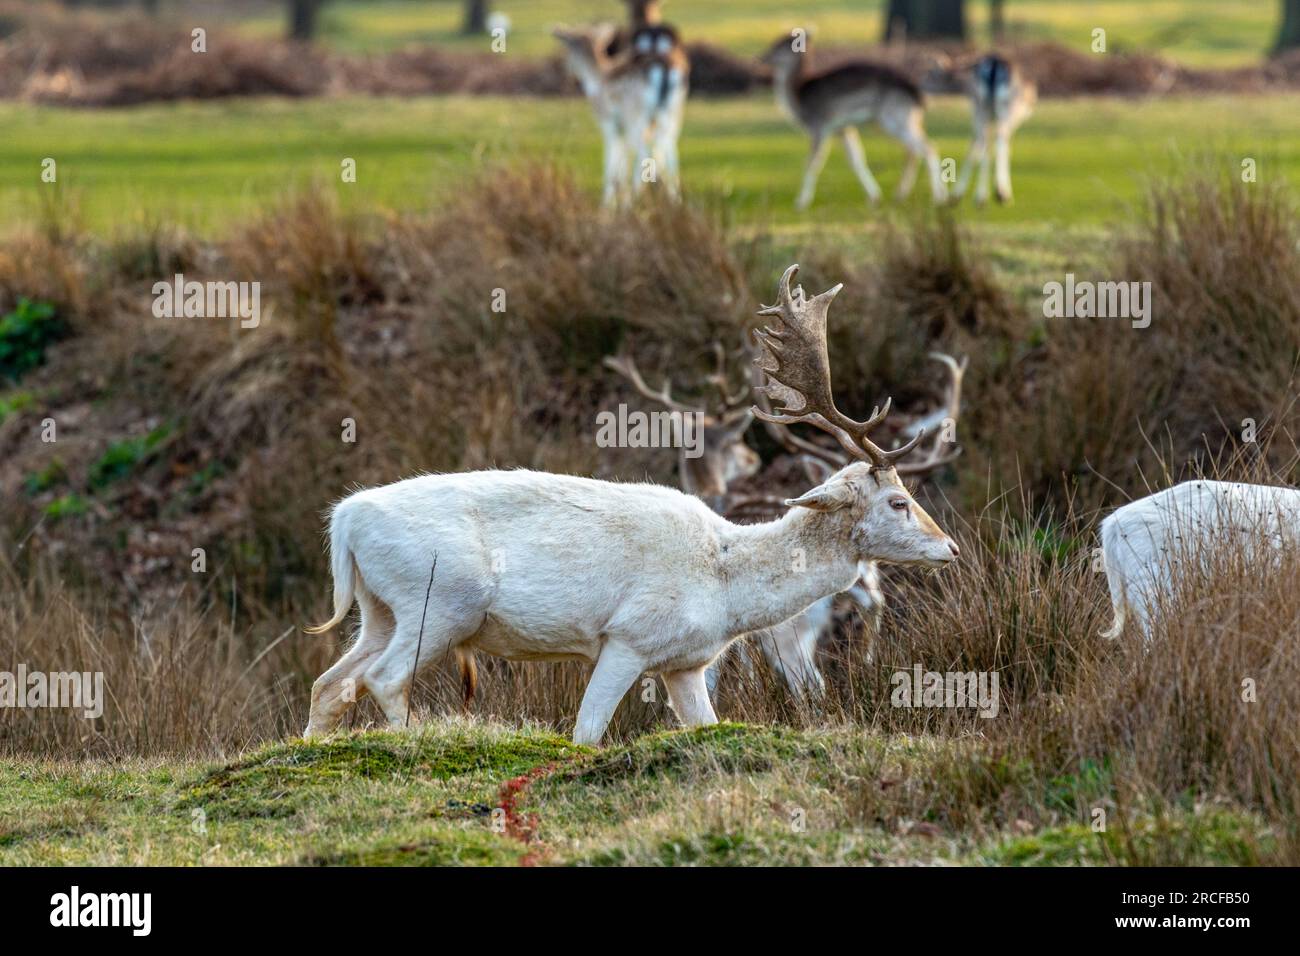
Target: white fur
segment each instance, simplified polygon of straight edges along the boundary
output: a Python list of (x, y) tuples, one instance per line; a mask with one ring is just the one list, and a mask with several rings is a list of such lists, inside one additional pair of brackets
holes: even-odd
[[(834, 623), (835, 594), (820, 600), (789, 620), (747, 636), (759, 649), (770, 668), (779, 675), (791, 693), (800, 700), (819, 697), (825, 692), (825, 681), (816, 663), (816, 654), (820, 644), (831, 635)], [(879, 633), (879, 622), (884, 603), (878, 566), (873, 562), (862, 562), (859, 567), (859, 580), (841, 595), (850, 601), (863, 621), (871, 627), (873, 640)], [(745, 642), (737, 642), (737, 650), (741, 656), (742, 666), (752, 671), (753, 661)], [(714, 693), (719, 677), (719, 667), (715, 665), (708, 670), (707, 681), (710, 693)], [(873, 647), (868, 647), (867, 658), (873, 657)]]
[[(715, 722), (703, 672), (736, 636), (785, 621), (817, 600), (849, 588), (858, 577), (860, 560), (877, 560), (944, 565), (956, 557), (956, 546), (912, 500), (895, 474), (855, 462), (797, 500), (799, 505), (774, 522), (744, 526), (729, 523), (692, 496), (653, 484), (623, 484), (528, 471), (491, 471), (419, 477), (355, 493), (334, 507), (330, 528), (335, 614), (320, 630), (342, 623), (355, 599), (361, 606), (362, 628), (356, 645), (314, 685), (308, 736), (333, 730), (352, 699), (371, 692), (392, 724), (405, 721), (413, 675), (422, 667), (456, 653), (480, 651), (513, 660), (587, 660), (596, 664), (578, 715), (574, 740), (597, 743), (623, 694), (644, 671), (663, 674), (674, 710), (686, 724)], [(435, 558), (437, 563), (425, 613), (425, 596)]]
[(1114, 610), (1114, 623), (1102, 636), (1117, 638), (1130, 618), (1143, 639), (1150, 640), (1152, 615), (1160, 599), (1174, 586), (1179, 565), (1208, 553), (1206, 549), (1219, 546), (1243, 547), (1249, 556), (1262, 544), (1278, 547), (1300, 541), (1300, 489), (1227, 482), (1200, 480), (1183, 483), (1119, 508), (1102, 522), (1101, 533), (1106, 572)]

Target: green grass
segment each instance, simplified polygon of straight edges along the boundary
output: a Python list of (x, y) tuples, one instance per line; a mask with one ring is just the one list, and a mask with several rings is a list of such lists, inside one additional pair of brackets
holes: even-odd
[[(1129, 863), (1232, 864), (1256, 862), (1274, 846), (1275, 837), (1256, 817), (1224, 809), (1169, 809), (1116, 820), (1102, 835), (1067, 817), (1045, 818), (1034, 826), (1003, 827), (995, 809), (1014, 799), (1025, 775), (988, 762), (970, 743), (887, 739), (847, 730), (807, 733), (734, 724), (654, 734), (600, 751), (575, 746), (544, 729), (437, 720), (409, 733), (362, 732), (321, 742), (289, 741), (213, 767), (192, 762), (57, 763), (28, 759), (0, 761), (0, 865), (87, 864), (91, 865), (290, 864), (442, 865), (454, 864), (659, 865), (935, 863), (1028, 865)], [(989, 809), (963, 818), (937, 804), (926, 811), (916, 799), (942, 799), (955, 768), (985, 767), (983, 790)], [(512, 818), (503, 813), (503, 783), (525, 775), (530, 782), (519, 790)], [(910, 808), (931, 821), (922, 828), (899, 814)]]
[[(1006, 5), (1008, 29), (1015, 38), (1051, 39), (1086, 50), (1094, 28), (1106, 28), (1109, 50), (1154, 49), (1181, 61), (1201, 65), (1238, 65), (1258, 59), (1274, 42), (1280, 6), (1275, 2), (1225, 4), (1207, 0), (1092, 0), (1068, 3), (1051, 0), (1012, 0)], [(798, 23), (807, 23), (838, 44), (878, 43), (882, 34), (882, 0), (821, 0), (795, 5), (786, 0), (711, 0), (707, 3), (666, 0), (665, 14), (691, 40), (706, 40), (746, 55), (761, 51), (779, 33)], [(431, 43), (469, 49), (486, 49), (490, 38), (460, 36), (460, 0), (365, 0), (361, 3), (335, 0), (323, 9), (321, 37), (336, 48), (352, 51), (384, 50), (412, 43)], [(615, 0), (495, 0), (492, 7), (507, 14), (512, 22), (507, 55), (538, 56), (552, 53), (555, 45), (548, 32), (553, 24), (621, 20), (624, 8)], [(257, 35), (281, 35), (286, 17), (280, 4), (239, 23), (242, 29)], [(988, 4), (978, 1), (967, 4), (972, 41), (987, 42)]]
[[(551, 160), (573, 169), (591, 190), (598, 189), (600, 140), (583, 101), (448, 97), (408, 99), (245, 100), (148, 106), (129, 110), (73, 111), (0, 103), (0, 231), (40, 220), (41, 204), (40, 159), (56, 157), (63, 203), (97, 233), (140, 231), (163, 221), (206, 233), (239, 224), (291, 189), (316, 181), (331, 184), (347, 209), (421, 210), (448, 197), (487, 161)], [(965, 212), (972, 222), (992, 224), (1030, 252), (1068, 228), (1084, 232), (1124, 218), (1147, 177), (1163, 175), (1190, 156), (1209, 151), (1234, 170), (1246, 155), (1258, 160), (1260, 177), (1300, 180), (1300, 95), (1138, 101), (1091, 99), (1045, 101), (1015, 139), (1015, 206)], [(839, 148), (828, 161), (813, 210), (803, 215), (792, 208), (807, 143), (778, 113), (767, 96), (690, 103), (682, 143), (683, 173), (688, 192), (725, 203), (729, 216), (740, 225), (769, 225), (789, 234), (818, 233), (832, 226), (848, 231), (880, 220), (895, 204), (870, 210)], [(955, 98), (939, 98), (927, 123), (942, 157), (964, 158), (968, 125), (965, 105)], [(886, 191), (896, 184), (904, 158), (898, 145), (875, 132), (867, 138), (868, 159)], [(344, 185), (338, 171), (345, 156), (357, 160), (358, 182)], [(919, 208), (928, 202), (921, 182), (910, 204)]]

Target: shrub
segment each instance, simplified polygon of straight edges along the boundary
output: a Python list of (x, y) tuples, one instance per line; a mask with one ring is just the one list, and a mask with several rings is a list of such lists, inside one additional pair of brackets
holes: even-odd
[(151, 456), (171, 433), (171, 426), (164, 424), (155, 428), (145, 435), (112, 443), (98, 459), (91, 465), (88, 476), (89, 487), (93, 490), (99, 490), (129, 475), (143, 462)]
[(29, 371), (44, 363), (47, 348), (66, 334), (66, 325), (58, 316), (54, 307), (47, 303), (20, 298), (15, 309), (0, 319), (0, 378), (16, 381)]

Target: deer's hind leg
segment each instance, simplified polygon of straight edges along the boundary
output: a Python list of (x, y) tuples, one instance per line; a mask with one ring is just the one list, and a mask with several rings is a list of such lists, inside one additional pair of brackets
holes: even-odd
[(678, 671), (661, 675), (669, 693), (669, 705), (685, 727), (691, 727), (716, 724), (717, 718), (711, 703), (706, 678), (707, 666), (690, 670)]
[(937, 154), (924, 133), (924, 115), (921, 107), (915, 107), (905, 112), (886, 112), (880, 119), (881, 127), (890, 135), (901, 142), (907, 151), (908, 157), (898, 189), (898, 200), (906, 199), (914, 186), (919, 164), (924, 159), (929, 174), (933, 200), (938, 203), (947, 200), (947, 190), (942, 181)]
[(796, 208), (801, 211), (805, 210), (812, 204), (817, 180), (828, 156), (830, 145), (830, 140), (819, 134), (813, 134), (810, 154), (806, 162), (803, 181), (800, 193), (796, 203)]
[(1012, 202), (1012, 190), (1010, 164), (1011, 136), (1012, 131), (1009, 123), (1004, 122), (998, 124), (996, 132), (995, 180), (996, 184), (995, 195), (998, 202), (1004, 204)]
[(869, 169), (860, 135), (856, 127), (845, 127), (841, 134), (851, 166), (873, 205), (878, 204), (882, 197), (882, 190)]
[(395, 619), (394, 633), (384, 650), (363, 673), (366, 690), (374, 696), (390, 725), (400, 726), (406, 724), (414, 678), (431, 663), (450, 659), (456, 647), (474, 636), (482, 628), (490, 602), (491, 582), (485, 568), (469, 564), (457, 568), (437, 566), (430, 587), (423, 581), (409, 581), (394, 588), (395, 595), (390, 603)]
[(385, 604), (363, 588), (357, 588), (357, 598), (361, 613), (361, 627), (355, 643), (341, 658), (314, 683), (308, 724), (303, 737), (322, 736), (335, 730), (346, 711), (365, 694), (366, 688), (362, 678), (368, 668), (385, 650), (393, 635), (395, 623), (392, 612)]

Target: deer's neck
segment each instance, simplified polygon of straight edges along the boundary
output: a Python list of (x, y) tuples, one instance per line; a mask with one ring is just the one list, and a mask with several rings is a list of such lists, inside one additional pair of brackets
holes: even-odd
[(573, 58), (570, 63), (571, 68), (587, 98), (591, 100), (598, 100), (605, 92), (605, 85), (607, 71), (606, 64), (596, 58), (583, 56)]
[(662, 14), (659, 3), (655, 2), (642, 5), (633, 9), (632, 16), (632, 24), (634, 29), (639, 29), (649, 26), (654, 26), (662, 23)]
[(794, 508), (779, 520), (759, 525), (731, 526), (722, 538), (719, 565), (723, 598), (729, 621), (735, 622), (735, 634), (769, 627), (788, 619), (823, 597), (848, 589), (857, 578), (857, 558), (849, 541), (848, 528), (838, 529), (833, 521), (806, 509)]
[(778, 106), (793, 122), (803, 124), (802, 102), (798, 92), (803, 71), (802, 57), (796, 63), (779, 67), (774, 71), (773, 84)]

